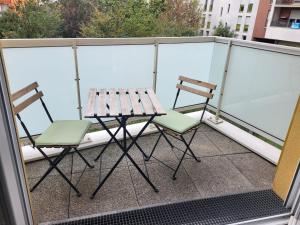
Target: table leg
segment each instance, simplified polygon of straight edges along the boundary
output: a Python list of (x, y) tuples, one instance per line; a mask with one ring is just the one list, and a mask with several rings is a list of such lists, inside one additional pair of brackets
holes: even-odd
[(126, 122), (128, 118), (122, 117), (122, 123), (121, 127), (123, 128), (123, 136), (124, 140), (123, 147), (120, 143), (107, 127), (103, 121), (99, 118), (98, 117), (96, 118), (98, 121), (109, 134), (114, 140), (116, 144), (120, 147), (123, 152), (122, 156), (120, 157), (109, 172), (104, 178), (93, 193), (90, 198), (93, 199), (97, 193), (106, 181), (108, 178), (113, 172), (126, 155), (129, 159), (144, 178), (150, 185), (154, 190), (156, 192), (158, 192), (158, 190), (144, 173), (128, 153), (130, 149), (135, 143), (140, 136), (141, 136), (143, 132), (146, 128), (152, 121), (155, 117), (153, 115), (149, 120), (144, 126), (138, 134), (132, 141), (129, 146), (127, 146), (126, 141)]

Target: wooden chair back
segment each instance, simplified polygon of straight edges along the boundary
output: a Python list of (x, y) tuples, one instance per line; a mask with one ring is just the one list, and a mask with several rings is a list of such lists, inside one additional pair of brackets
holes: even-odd
[[(217, 86), (214, 84), (209, 83), (194, 79), (183, 76), (179, 76), (178, 80), (180, 80), (180, 84), (177, 84), (176, 87), (177, 89), (189, 92), (195, 94), (199, 95), (206, 98), (211, 99), (213, 98), (212, 90), (215, 90)], [(196, 85), (200, 87), (208, 89), (208, 92), (191, 87), (181, 84), (184, 82), (191, 84)]]
[(38, 85), (37, 81), (19, 90), (11, 95), (11, 98), (12, 102), (13, 102), (29, 93), (34, 90), (36, 91), (36, 93), (25, 99), (25, 100), (18, 104), (13, 106), (13, 111), (15, 115), (17, 114), (35, 102), (43, 97), (43, 92), (41, 91), (37, 91)]

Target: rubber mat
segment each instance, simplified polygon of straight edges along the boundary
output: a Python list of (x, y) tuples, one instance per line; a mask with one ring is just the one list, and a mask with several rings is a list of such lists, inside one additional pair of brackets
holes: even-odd
[(288, 213), (290, 210), (285, 208), (282, 201), (275, 193), (270, 190), (266, 190), (260, 191), (212, 198), (195, 200), (151, 207), (128, 211), (112, 214), (104, 215), (88, 218), (79, 219), (72, 221), (53, 223), (49, 224), (62, 225), (118, 225), (122, 224), (127, 225), (140, 225), (145, 224), (153, 225), (168, 224), (172, 225), (187, 224), (215, 225), (218, 224), (227, 224), (277, 215)]

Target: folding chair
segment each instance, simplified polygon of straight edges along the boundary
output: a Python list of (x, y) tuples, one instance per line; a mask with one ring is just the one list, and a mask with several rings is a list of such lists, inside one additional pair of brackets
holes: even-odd
[[(171, 147), (173, 150), (174, 146), (168, 138), (166, 134), (171, 136), (180, 141), (183, 142), (186, 148), (183, 152), (183, 154), (175, 170), (172, 178), (175, 180), (177, 172), (186, 154), (192, 156), (197, 162), (201, 162), (195, 155), (190, 146), (193, 139), (201, 123), (208, 104), (209, 100), (213, 98), (212, 92), (216, 89), (216, 85), (209, 83), (200, 81), (183, 76), (179, 76), (180, 83), (175, 87), (178, 89), (173, 107), (173, 110), (167, 110), (167, 114), (159, 117), (154, 118), (153, 123), (160, 133), (160, 134), (147, 160), (151, 158), (156, 148), (161, 137), (163, 136)], [(174, 110), (181, 90), (189, 92), (206, 98), (205, 105), (200, 120), (190, 117), (184, 114), (179, 113)], [(182, 84), (184, 82), (207, 89), (205, 91), (190, 87)], [(188, 142), (183, 135), (192, 131), (193, 131), (192, 137)], [(186, 153), (189, 151), (190, 154)]]
[[(31, 142), (34, 148), (36, 148), (50, 164), (49, 168), (44, 174), (41, 178), (30, 190), (32, 192), (46, 177), (54, 169), (58, 170), (57, 171), (70, 186), (74, 189), (78, 196), (81, 196), (81, 194), (78, 190), (57, 166), (68, 153), (73, 149), (80, 157), (84, 161), (88, 167), (93, 168), (78, 150), (77, 148), (85, 135), (91, 124), (91, 122), (82, 120), (69, 120), (53, 121), (53, 120), (42, 98), (43, 97), (43, 93), (37, 89), (39, 84), (35, 82), (12, 94), (11, 99), (14, 102), (18, 99), (28, 94), (33, 91), (35, 91), (35, 93), (20, 103), (16, 105), (14, 104), (13, 111), (16, 116), (17, 117), (27, 136)], [(51, 124), (38, 138), (34, 140), (32, 136), (23, 122), (19, 113), (32, 104), (38, 100), (40, 100), (41, 103), (51, 123)], [(52, 147), (63, 148), (62, 152), (52, 161), (47, 155), (41, 148), (50, 148)]]

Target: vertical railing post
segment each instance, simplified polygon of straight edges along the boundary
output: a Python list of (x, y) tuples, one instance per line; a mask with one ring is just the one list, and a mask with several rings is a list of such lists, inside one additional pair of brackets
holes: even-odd
[(78, 48), (75, 41), (72, 46), (73, 51), (75, 66), (75, 79), (76, 83), (77, 95), (78, 106), (77, 108), (79, 112), (79, 119), (82, 120), (82, 109), (81, 100), (80, 83), (80, 78), (79, 74), (78, 59), (77, 50)]
[(225, 89), (226, 81), (228, 73), (228, 69), (230, 61), (232, 45), (232, 41), (230, 40), (228, 43), (228, 47), (227, 52), (225, 65), (223, 75), (220, 91), (220, 95), (219, 96), (217, 108), (215, 117), (214, 118), (210, 118), (210, 122), (211, 121), (216, 124), (221, 123), (222, 121), (220, 118), (220, 113), (222, 106), (224, 93)]
[(156, 93), (157, 79), (157, 74), (158, 58), (158, 50), (159, 44), (156, 40), (154, 46), (155, 47), (154, 54), (154, 58), (153, 73), (153, 89)]

